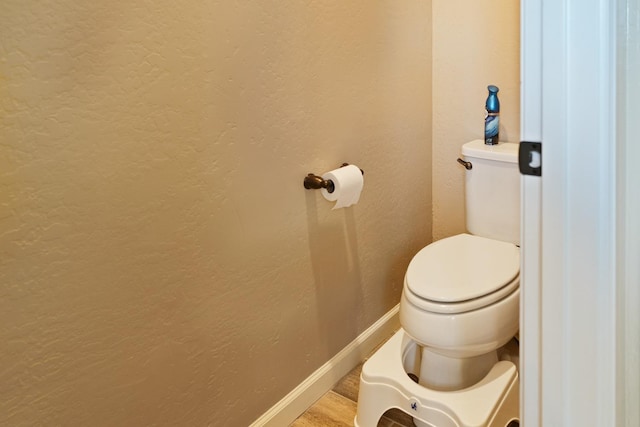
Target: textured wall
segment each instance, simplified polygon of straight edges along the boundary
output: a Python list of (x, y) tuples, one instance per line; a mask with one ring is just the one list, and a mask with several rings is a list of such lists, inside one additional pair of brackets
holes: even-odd
[(519, 142), (520, 90), (519, 45), (519, 1), (482, 0), (478, 1), (458, 0), (433, 0), (433, 201), (433, 236), (435, 240), (465, 231), (464, 212), (464, 169), (456, 163), (462, 145), (470, 140), (483, 138), (484, 124), (484, 106), (487, 94), (487, 85), (495, 84), (500, 88), (501, 116), (500, 140), (514, 142)]
[[(422, 1), (329, 1), (317, 2), (182, 0), (90, 2), (74, 0), (30, 2), (7, 0), (0, 2), (0, 350), (0, 425), (131, 426), (153, 425), (248, 425), (398, 302), (405, 267), (413, 254), (431, 239), (431, 80), (430, 3)], [(332, 169), (347, 160), (366, 170), (365, 188), (358, 206), (334, 212), (320, 194), (302, 189), (303, 175)]]

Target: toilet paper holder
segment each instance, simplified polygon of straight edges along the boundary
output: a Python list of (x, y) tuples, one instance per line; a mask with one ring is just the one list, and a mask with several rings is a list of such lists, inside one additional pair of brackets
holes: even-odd
[[(303, 185), (305, 189), (318, 189), (325, 188), (329, 194), (335, 192), (335, 186), (332, 180), (326, 180), (320, 176), (316, 175), (310, 172), (304, 179)], [(344, 163), (340, 166), (343, 167), (350, 165), (347, 163)], [(360, 169), (361, 172), (364, 176), (364, 170)]]

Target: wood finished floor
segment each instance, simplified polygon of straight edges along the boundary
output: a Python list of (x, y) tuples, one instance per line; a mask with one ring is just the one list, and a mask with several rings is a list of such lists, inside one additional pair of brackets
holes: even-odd
[[(339, 381), (339, 382), (332, 390), (328, 392), (290, 425), (290, 427), (353, 427), (356, 413), (360, 376), (362, 363)], [(378, 427), (415, 427), (411, 417), (400, 410), (393, 409), (386, 412), (378, 423)]]

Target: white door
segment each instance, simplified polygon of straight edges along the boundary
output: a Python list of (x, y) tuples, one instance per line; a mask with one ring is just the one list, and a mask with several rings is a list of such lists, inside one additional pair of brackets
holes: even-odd
[(617, 138), (619, 142), (617, 184), (618, 188), (617, 239), (617, 282), (618, 286), (617, 327), (617, 374), (616, 381), (618, 426), (640, 426), (640, 189), (640, 168), (637, 163), (640, 158), (640, 0), (625, 0), (619, 4), (617, 41), (618, 87)]
[[(640, 174), (631, 169), (631, 161), (621, 151), (638, 153), (638, 128), (631, 129), (630, 121), (637, 122), (639, 96), (625, 98), (625, 111), (617, 94), (621, 87), (629, 95), (638, 78), (640, 57), (638, 0), (522, 0), (522, 141), (542, 141), (542, 178), (525, 176), (522, 181), (522, 271), (521, 328), (522, 418), (524, 426), (637, 426), (638, 387), (638, 342), (626, 339), (638, 336), (638, 316), (624, 307), (638, 311), (638, 237), (628, 234), (639, 229), (640, 213), (628, 182), (640, 186)], [(621, 54), (627, 55), (623, 71), (619, 64)], [(626, 134), (620, 135), (623, 124)]]

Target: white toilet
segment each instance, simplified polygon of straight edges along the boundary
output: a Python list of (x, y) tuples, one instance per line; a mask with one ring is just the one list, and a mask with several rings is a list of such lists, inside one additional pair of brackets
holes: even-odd
[(364, 364), (361, 375), (357, 414), (354, 422), (356, 427), (375, 427), (381, 415), (389, 409), (398, 408), (411, 415), (418, 426), (448, 427), (518, 426), (519, 384), (517, 368), (511, 361), (499, 361), (498, 350), (514, 338), (519, 326), (519, 266), (520, 181), (517, 161), (519, 144), (507, 143), (486, 146), (482, 139), (463, 144), (462, 154), (467, 165), (465, 187), (467, 234), (463, 233), (434, 242), (417, 253), (408, 266), (400, 306), (400, 321), (402, 328)]

